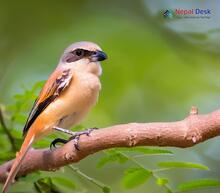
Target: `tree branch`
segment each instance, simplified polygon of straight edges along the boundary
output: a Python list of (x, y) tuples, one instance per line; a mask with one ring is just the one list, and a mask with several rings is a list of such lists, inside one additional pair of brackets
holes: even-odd
[(6, 125), (5, 121), (4, 120), (3, 111), (2, 113), (2, 109), (0, 106), (0, 123), (2, 126), (3, 130), (7, 136), (9, 141), (10, 141), (12, 150), (15, 152), (17, 151), (14, 139)]
[[(61, 147), (52, 151), (48, 149), (33, 149), (29, 151), (19, 171), (18, 176), (24, 175), (38, 170), (51, 171), (55, 171), (61, 167), (71, 163), (78, 162), (89, 155), (105, 149), (117, 147), (149, 146), (170, 146), (183, 148), (190, 147), (209, 139), (220, 135), (220, 109), (207, 115), (198, 115), (198, 110), (193, 106), (188, 117), (181, 121), (174, 122), (146, 123), (132, 123), (112, 126), (105, 128), (94, 130), (89, 137), (85, 135), (80, 137), (79, 145), (80, 151), (75, 149), (73, 140)], [(8, 172), (13, 162), (13, 159), (0, 166), (0, 180), (1, 182), (5, 181)]]

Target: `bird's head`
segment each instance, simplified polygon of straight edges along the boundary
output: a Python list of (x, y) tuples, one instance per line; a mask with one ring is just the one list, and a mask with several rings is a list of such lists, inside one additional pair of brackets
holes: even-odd
[(82, 42), (77, 42), (73, 44), (66, 48), (63, 55), (61, 56), (59, 65), (68, 67), (73, 69), (79, 71), (89, 72), (97, 75), (101, 75), (102, 71), (100, 64), (100, 61), (107, 59), (107, 56), (101, 49), (97, 44), (90, 42), (84, 41)]

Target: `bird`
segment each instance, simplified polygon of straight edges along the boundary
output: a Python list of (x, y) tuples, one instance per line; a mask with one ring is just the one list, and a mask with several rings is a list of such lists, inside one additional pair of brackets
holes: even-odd
[[(34, 142), (51, 133), (54, 131), (61, 131), (73, 135), (72, 139), (79, 139), (80, 135), (87, 134), (88, 136), (91, 130), (78, 132), (74, 132), (68, 129), (80, 123), (90, 110), (98, 101), (99, 92), (101, 89), (101, 83), (99, 78), (102, 73), (102, 68), (100, 62), (107, 59), (107, 56), (97, 44), (87, 41), (80, 41), (72, 44), (65, 49), (59, 61), (57, 66), (44, 85), (30, 112), (23, 130), (23, 134), (24, 140), (21, 146), (20, 151), (16, 153), (16, 157), (8, 175), (2, 190), (2, 193), (7, 193), (11, 184), (19, 170), (22, 162)], [(57, 138), (51, 144), (54, 146), (57, 142), (61, 142), (65, 143), (67, 141)], [(78, 145), (74, 146), (79, 149)]]

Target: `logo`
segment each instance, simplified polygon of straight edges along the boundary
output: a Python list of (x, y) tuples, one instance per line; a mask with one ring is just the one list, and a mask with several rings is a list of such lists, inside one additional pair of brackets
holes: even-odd
[(173, 15), (173, 10), (165, 10), (163, 13), (164, 18), (173, 18), (174, 14)]
[(183, 9), (179, 8), (177, 9), (168, 9), (162, 12), (164, 18), (172, 19), (173, 18), (181, 19), (182, 18), (204, 18), (209, 19), (211, 17), (212, 13), (211, 9), (202, 9), (198, 8), (192, 9)]

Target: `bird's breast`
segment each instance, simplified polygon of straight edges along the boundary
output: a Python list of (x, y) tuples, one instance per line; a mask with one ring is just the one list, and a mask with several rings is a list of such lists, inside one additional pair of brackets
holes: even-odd
[[(71, 96), (74, 97), (76, 96), (78, 100), (85, 104), (85, 105), (89, 103), (94, 104), (97, 100), (99, 92), (101, 88), (101, 85), (98, 77), (92, 74), (88, 73), (77, 73), (73, 79), (72, 83), (70, 87)], [(73, 99), (74, 101), (74, 98)]]
[(79, 73), (74, 75), (73, 74), (73, 78), (69, 86), (65, 91), (62, 96), (60, 96), (58, 100), (54, 101), (54, 108), (56, 108), (57, 112), (57, 117), (59, 117), (58, 125), (61, 127), (68, 128), (79, 123), (85, 116), (91, 108), (91, 107), (95, 105), (98, 99), (99, 92), (101, 88), (101, 85), (98, 77), (92, 74), (86, 73)]

